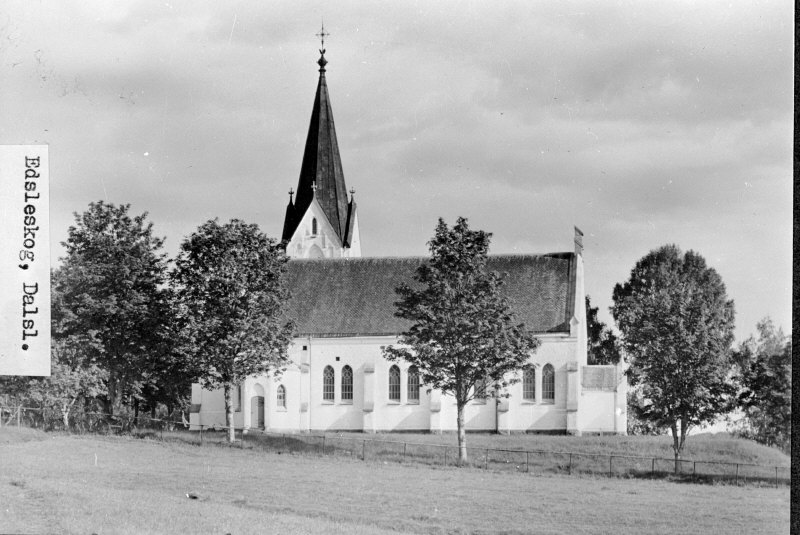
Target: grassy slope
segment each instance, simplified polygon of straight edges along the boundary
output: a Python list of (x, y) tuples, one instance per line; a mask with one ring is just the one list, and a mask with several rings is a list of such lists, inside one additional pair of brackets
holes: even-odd
[[(671, 459), (673, 455), (671, 436), (584, 436), (580, 437), (524, 434), (501, 435), (477, 434), (467, 434), (467, 447), (478, 449), (486, 448), (530, 450), (565, 451), (598, 454), (617, 454)], [(687, 437), (682, 458), (696, 460), (731, 462), (784, 466), (789, 466), (790, 457), (777, 449), (764, 446), (749, 440), (733, 438), (726, 434), (706, 434)], [(453, 434), (427, 434), (383, 433), (376, 434), (338, 433), (344, 437), (422, 443), (457, 445), (457, 437)]]
[[(542, 477), (466, 469), (451, 469), (274, 454), (122, 438), (70, 437), (4, 429), (0, 431), (0, 532), (147, 533), (388, 533), (394, 531), (429, 533), (488, 532), (595, 533), (673, 533), (678, 526), (681, 532), (713, 533), (788, 532), (789, 494), (787, 489), (677, 484), (661, 481), (565, 477)], [(198, 492), (200, 500), (186, 499), (187, 492)]]

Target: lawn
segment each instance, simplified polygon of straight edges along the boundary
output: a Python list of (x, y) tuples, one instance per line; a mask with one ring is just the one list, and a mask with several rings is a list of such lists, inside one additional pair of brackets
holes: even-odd
[(667, 481), (612, 478), (538, 476), (481, 470), (363, 461), (348, 458), (304, 456), (118, 437), (78, 437), (4, 428), (0, 432), (0, 532), (29, 533), (458, 533), (673, 533), (677, 531), (700, 533), (786, 533), (789, 527), (789, 491), (784, 486), (778, 489), (749, 486), (679, 484)]

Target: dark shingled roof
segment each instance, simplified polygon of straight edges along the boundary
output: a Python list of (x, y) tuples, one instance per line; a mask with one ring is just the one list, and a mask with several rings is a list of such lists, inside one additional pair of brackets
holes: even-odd
[[(292, 260), (288, 263), (287, 281), (291, 296), (288, 313), (296, 320), (298, 335), (305, 336), (395, 335), (407, 330), (409, 322), (395, 316), (395, 302), (399, 299), (394, 290), (403, 282), (410, 283), (416, 268), (427, 259), (423, 257)], [(508, 297), (516, 319), (537, 333), (569, 333), (569, 322), (574, 313), (575, 253), (555, 253), (542, 255), (507, 255), (489, 256), (488, 269), (505, 275), (504, 291)]]

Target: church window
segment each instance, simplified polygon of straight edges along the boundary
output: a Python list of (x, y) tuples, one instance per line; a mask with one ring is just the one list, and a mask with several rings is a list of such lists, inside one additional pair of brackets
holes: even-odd
[(232, 394), (233, 399), (232, 400), (234, 407), (234, 412), (241, 412), (241, 385), (236, 385)]
[(352, 403), (353, 399), (353, 372), (351, 366), (346, 365), (342, 368), (341, 379), (341, 399), (343, 403)]
[(277, 389), (277, 407), (284, 409), (286, 408), (286, 390), (283, 385), (279, 385)]
[(400, 402), (400, 370), (396, 365), (392, 365), (389, 371), (389, 400)]
[(488, 384), (488, 380), (485, 378), (477, 380), (474, 387), (474, 393), (473, 402), (476, 404), (484, 404), (486, 403)]
[(523, 376), (523, 399), (526, 401), (535, 401), (535, 380), (536, 374), (534, 366), (528, 366), (524, 369)]
[(312, 235), (316, 235), (318, 230), (317, 220), (316, 218), (312, 218), (312, 228), (311, 233)]
[(555, 397), (555, 375), (553, 366), (550, 363), (544, 366), (542, 373), (542, 401), (546, 403), (554, 403)]
[(325, 366), (323, 374), (323, 401), (334, 401), (334, 392), (335, 386), (334, 371), (331, 366)]
[(419, 373), (416, 366), (410, 366), (408, 370), (407, 393), (407, 402), (411, 404), (418, 404), (420, 399), (419, 393), (420, 387)]

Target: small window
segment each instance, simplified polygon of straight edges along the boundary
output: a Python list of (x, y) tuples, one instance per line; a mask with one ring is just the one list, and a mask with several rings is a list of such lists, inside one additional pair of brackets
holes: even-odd
[(478, 380), (475, 384), (474, 389), (475, 394), (472, 401), (476, 404), (485, 404), (488, 396), (487, 392), (488, 386), (488, 382), (486, 378)]
[(353, 372), (351, 366), (346, 365), (342, 368), (341, 379), (341, 397), (342, 403), (352, 403), (353, 399)]
[(277, 407), (280, 409), (286, 409), (286, 390), (283, 385), (279, 385), (277, 389)]
[(416, 366), (410, 366), (408, 370), (407, 393), (407, 403), (412, 404), (418, 404), (420, 399), (420, 393), (419, 395), (420, 386), (419, 373)]
[(312, 218), (312, 229), (311, 233), (312, 235), (316, 235), (318, 230), (317, 225), (317, 220), (316, 218)]
[(535, 382), (536, 372), (534, 366), (528, 366), (524, 369), (523, 378), (523, 399), (526, 401), (535, 401)]
[(232, 401), (234, 406), (234, 412), (241, 412), (241, 386), (237, 384), (233, 390), (232, 397), (233, 397)]
[(553, 366), (550, 363), (544, 366), (542, 373), (542, 401), (546, 403), (554, 403), (555, 397), (555, 375)]
[(400, 370), (396, 365), (392, 365), (389, 371), (389, 400), (400, 402)]
[(323, 401), (328, 401), (333, 402), (334, 400), (335, 380), (334, 377), (334, 369), (330, 366), (325, 366), (323, 374)]

